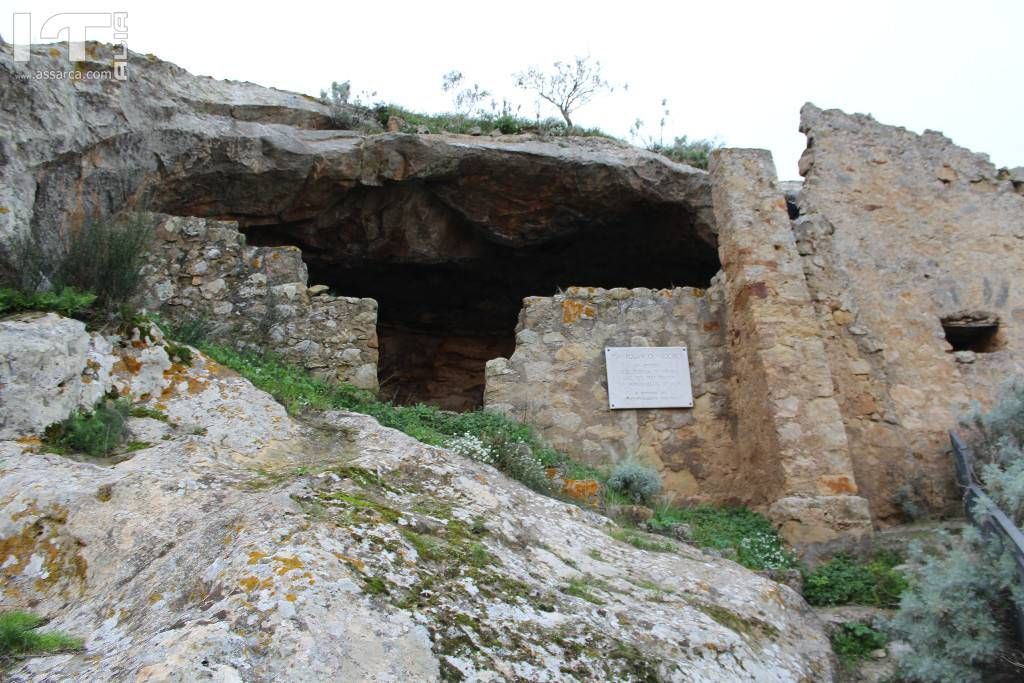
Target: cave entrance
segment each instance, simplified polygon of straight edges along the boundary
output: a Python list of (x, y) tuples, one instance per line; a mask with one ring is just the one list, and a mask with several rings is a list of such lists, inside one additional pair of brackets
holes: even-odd
[(720, 266), (712, 237), (699, 235), (689, 211), (678, 203), (670, 206), (636, 208), (612, 218), (582, 220), (575, 228), (520, 244), (504, 243), (472, 223), (448, 220), (441, 230), (431, 221), (393, 221), (368, 227), (364, 216), (354, 228), (308, 226), (251, 226), (244, 229), (251, 244), (299, 246), (308, 266), (311, 284), (324, 284), (340, 295), (372, 298), (378, 301), (379, 377), (382, 397), (401, 404), (424, 403), (459, 412), (482, 406), (485, 362), (496, 357), (508, 357), (515, 349), (514, 333), (523, 297), (550, 296), (570, 286), (667, 288), (677, 286), (707, 287)]

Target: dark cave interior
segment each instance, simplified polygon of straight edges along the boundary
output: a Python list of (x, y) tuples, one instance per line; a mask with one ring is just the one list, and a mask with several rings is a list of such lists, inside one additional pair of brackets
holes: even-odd
[(443, 253), (413, 262), (399, 249), (358, 250), (322, 237), (326, 228), (298, 229), (284, 225), (242, 227), (252, 245), (293, 245), (302, 249), (312, 284), (323, 284), (339, 295), (375, 298), (379, 304), (379, 376), (382, 396), (402, 404), (422, 402), (453, 410), (468, 410), (482, 406), (486, 360), (511, 355), (515, 347), (514, 335), (522, 300), (529, 296), (550, 296), (569, 286), (668, 288), (678, 286), (706, 287), (720, 266), (715, 247), (696, 235), (689, 213), (679, 207), (642, 209), (528, 245), (509, 245), (487, 239), (486, 231), (463, 225), (465, 239), (473, 247), (438, 250), (458, 254), (448, 261)]

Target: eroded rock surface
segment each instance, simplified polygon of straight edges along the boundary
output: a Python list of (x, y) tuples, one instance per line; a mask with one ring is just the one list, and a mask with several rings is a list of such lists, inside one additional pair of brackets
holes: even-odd
[(832, 678), (829, 646), (820, 625), (797, 593), (731, 563), (672, 541), (672, 552), (648, 553), (611, 538), (612, 522), (577, 507), (535, 494), (490, 468), (413, 440), (364, 416), (335, 412), (298, 421), (242, 378), (197, 354), (192, 367), (171, 370), (166, 389), (146, 404), (166, 414), (165, 437), (115, 466), (103, 466), (40, 452), (28, 443), (0, 442), (0, 541), (4, 607), (34, 609), (58, 628), (86, 638), (86, 652), (19, 661), (8, 677), (13, 681), (169, 680), (433, 680), (456, 671), (474, 680), (641, 680), (655, 674), (668, 681), (818, 681)]

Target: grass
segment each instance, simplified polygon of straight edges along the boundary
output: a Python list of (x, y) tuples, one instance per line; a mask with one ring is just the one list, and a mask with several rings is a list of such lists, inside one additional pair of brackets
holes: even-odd
[(562, 589), (563, 593), (579, 598), (596, 605), (603, 605), (606, 603), (591, 592), (589, 584), (585, 581), (577, 578), (572, 578), (569, 582), (567, 586)]
[(781, 538), (767, 518), (746, 508), (730, 507), (695, 506), (686, 508), (668, 507), (658, 509), (650, 522), (651, 527), (657, 531), (670, 529), (673, 524), (686, 524), (690, 526), (689, 541), (698, 546), (721, 550), (729, 548), (734, 549), (739, 563), (751, 569), (758, 570), (797, 567), (797, 559), (787, 551)]
[(46, 621), (29, 613), (16, 611), (0, 613), (0, 661), (6, 661), (14, 657), (67, 651), (81, 649), (84, 644), (81, 640), (59, 632), (38, 630)]
[[(206, 344), (200, 347), (212, 359), (238, 372), (259, 388), (269, 393), (294, 414), (308, 410), (346, 410), (370, 415), (385, 426), (395, 428), (424, 443), (443, 447), (450, 438), (470, 433), (509, 455), (496, 461), (497, 467), (536, 490), (550, 494), (548, 480), (543, 475), (543, 467), (557, 467), (571, 462), (564, 456), (543, 446), (529, 427), (494, 412), (483, 410), (461, 413), (448, 412), (428, 405), (399, 406), (380, 400), (373, 393), (342, 383), (332, 383), (314, 378), (303, 369), (283, 362), (272, 354), (262, 355), (236, 351), (225, 346)], [(524, 444), (529, 454), (523, 453)]]
[(68, 317), (72, 317), (91, 307), (97, 298), (96, 294), (89, 292), (82, 292), (72, 287), (66, 287), (58, 291), (27, 292), (13, 288), (0, 288), (0, 315), (15, 313), (28, 310), (50, 312), (54, 312)]
[(659, 552), (674, 552), (676, 548), (673, 543), (659, 540), (656, 536), (641, 533), (630, 529), (621, 528), (610, 531), (609, 535), (618, 541), (627, 543), (639, 549), (648, 551)]
[(887, 638), (885, 634), (864, 624), (847, 622), (841, 625), (830, 637), (833, 650), (844, 668), (851, 668), (868, 657), (874, 651), (885, 647), (887, 643)]
[(648, 147), (649, 151), (658, 153), (674, 161), (687, 164), (693, 167), (706, 170), (709, 165), (710, 152), (723, 146), (715, 140), (699, 139), (690, 141), (686, 136), (676, 137), (671, 145), (652, 144)]
[(450, 113), (428, 114), (409, 110), (394, 104), (375, 106), (373, 113), (382, 126), (386, 126), (389, 118), (395, 116), (405, 120), (409, 129), (425, 128), (433, 134), (448, 133), (465, 134), (478, 127), (485, 135), (496, 129), (503, 134), (537, 133), (554, 136), (570, 136), (616, 138), (596, 128), (586, 129), (578, 127), (568, 128), (563, 121), (552, 118), (541, 120), (530, 119), (507, 113), (484, 114), (473, 116)]
[(903, 574), (893, 568), (902, 562), (899, 556), (890, 552), (880, 552), (868, 561), (860, 561), (848, 555), (839, 554), (804, 575), (804, 596), (810, 604), (818, 606), (829, 606), (849, 604), (856, 604), (895, 609), (899, 604), (900, 596), (909, 585)]

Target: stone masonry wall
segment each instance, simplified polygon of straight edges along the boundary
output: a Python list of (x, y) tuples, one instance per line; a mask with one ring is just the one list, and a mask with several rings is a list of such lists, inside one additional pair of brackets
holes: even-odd
[[(836, 385), (858, 484), (869, 499), (874, 517), (884, 523), (904, 521), (913, 510), (938, 512), (958, 505), (946, 433), (973, 399), (987, 404), (1002, 379), (1024, 371), (1024, 170), (998, 172), (985, 155), (970, 153), (935, 131), (919, 134), (879, 123), (869, 117), (805, 105), (800, 128), (808, 137), (808, 148), (800, 162), (805, 181), (798, 202), (801, 213), (794, 226)], [(944, 337), (941, 318), (965, 311), (997, 315), (1000, 329), (989, 353), (954, 352)]]
[(322, 287), (307, 287), (307, 271), (298, 248), (248, 246), (236, 223), (196, 218), (160, 216), (146, 266), (141, 304), (174, 323), (204, 318), (214, 329), (212, 337), (240, 348), (269, 349), (323, 377), (376, 391), (378, 354), (376, 329), (377, 307), (375, 300), (332, 296)]
[(736, 448), (744, 467), (744, 482), (752, 488), (770, 487), (768, 515), (791, 543), (800, 546), (854, 540), (872, 531), (867, 502), (859, 496), (853, 473), (847, 441), (818, 322), (815, 318), (783, 196), (777, 184), (771, 154), (764, 150), (725, 149), (714, 152), (711, 159), (714, 207), (719, 240), (719, 254), (725, 276), (726, 317), (731, 365), (730, 392), (738, 419)]
[[(751, 493), (732, 486), (738, 473), (731, 425), (733, 420), (728, 400), (722, 315), (722, 287), (717, 283), (708, 290), (681, 288), (666, 290), (573, 287), (554, 297), (525, 298), (516, 333), (516, 348), (510, 359), (491, 359), (486, 368), (485, 405), (532, 424), (556, 448), (586, 462), (603, 466), (633, 457), (656, 467), (663, 474), (667, 489), (686, 501), (746, 502)], [(688, 347), (694, 399), (694, 409), (610, 410), (608, 406), (604, 346), (661, 346), (684, 345)]]

